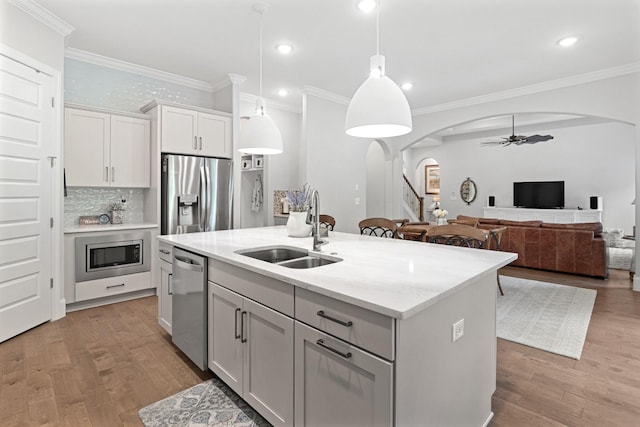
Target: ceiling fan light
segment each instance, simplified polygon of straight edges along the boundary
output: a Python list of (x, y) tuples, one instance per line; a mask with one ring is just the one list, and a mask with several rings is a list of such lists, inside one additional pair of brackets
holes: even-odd
[(412, 129), (412, 118), (409, 104), (402, 90), (387, 76), (380, 77), (369, 77), (357, 90), (348, 106), (345, 124), (346, 133), (351, 136), (371, 138), (399, 136), (409, 133)]

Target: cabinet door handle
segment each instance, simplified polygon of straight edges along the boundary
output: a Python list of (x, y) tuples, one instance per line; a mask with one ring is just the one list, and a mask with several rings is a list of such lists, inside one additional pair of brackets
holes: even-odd
[(321, 310), (317, 312), (317, 315), (321, 317), (347, 327), (351, 327), (354, 323), (351, 321), (346, 321), (346, 322), (328, 315), (322, 310)]
[(159, 249), (159, 253), (160, 252), (164, 254), (170, 254), (170, 251), (163, 249)]
[(194, 140), (193, 147), (195, 149), (197, 149), (197, 136), (194, 136)]
[(110, 285), (106, 286), (106, 289), (108, 289), (120, 287), (124, 287), (125, 285), (123, 282), (122, 284), (112, 285)]
[(114, 182), (115, 182), (115, 168), (116, 167), (112, 166), (112, 172), (111, 181)]
[(105, 168), (105, 181), (108, 182), (109, 180), (109, 168), (107, 165)]
[(245, 321), (247, 313), (247, 311), (242, 311), (241, 316), (241, 342), (243, 343), (247, 342), (246, 332), (245, 327), (246, 329)]
[(199, 137), (199, 149), (202, 150), (202, 137)]
[(235, 317), (234, 321), (235, 327), (235, 331), (234, 333), (235, 339), (240, 339), (241, 337), (241, 333), (238, 332), (238, 313), (242, 312), (240, 308), (236, 308), (234, 316)]
[(173, 294), (172, 287), (172, 273), (169, 273), (168, 278), (168, 295), (172, 295)]
[(350, 352), (346, 352), (346, 353), (339, 350), (333, 348), (324, 343), (324, 339), (317, 339), (316, 344), (323, 348), (324, 348), (344, 358), (348, 359), (352, 357), (352, 353)]

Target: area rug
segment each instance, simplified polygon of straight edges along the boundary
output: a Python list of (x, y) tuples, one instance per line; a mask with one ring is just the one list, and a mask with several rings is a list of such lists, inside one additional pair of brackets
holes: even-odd
[(139, 411), (140, 418), (146, 427), (174, 426), (178, 427), (231, 426), (237, 427), (264, 426), (271, 426), (267, 422), (234, 392), (220, 380), (215, 377), (202, 383), (145, 407)]
[(497, 337), (579, 360), (582, 352), (597, 292), (593, 290), (505, 276), (500, 276), (500, 280), (505, 296), (497, 295)]

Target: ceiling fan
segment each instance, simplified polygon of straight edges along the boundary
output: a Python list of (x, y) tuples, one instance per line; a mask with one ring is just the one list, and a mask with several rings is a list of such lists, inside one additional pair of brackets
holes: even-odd
[(554, 138), (552, 135), (533, 135), (529, 136), (519, 135), (515, 135), (514, 115), (512, 115), (512, 135), (508, 137), (503, 137), (501, 141), (486, 141), (481, 143), (481, 145), (492, 145), (507, 146), (513, 144), (517, 145), (528, 144), (532, 144), (536, 143), (550, 140)]

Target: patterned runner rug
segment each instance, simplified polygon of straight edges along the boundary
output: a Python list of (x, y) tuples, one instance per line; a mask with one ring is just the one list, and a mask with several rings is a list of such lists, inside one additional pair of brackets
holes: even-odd
[(594, 290), (504, 276), (499, 276), (505, 296), (497, 296), (497, 337), (579, 360), (581, 355), (597, 292)]
[(271, 426), (232, 390), (216, 377), (145, 407), (139, 411), (140, 418), (146, 427), (155, 427), (166, 426), (179, 427), (222, 426), (247, 427), (256, 426), (261, 427)]

